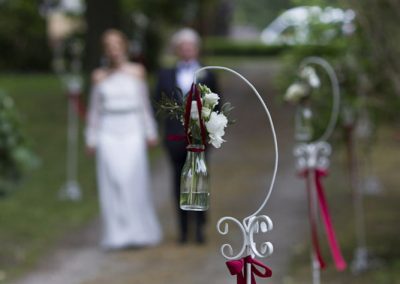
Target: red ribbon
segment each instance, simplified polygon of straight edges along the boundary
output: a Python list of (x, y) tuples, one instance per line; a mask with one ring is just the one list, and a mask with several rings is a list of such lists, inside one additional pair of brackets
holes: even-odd
[[(255, 276), (262, 278), (268, 278), (272, 276), (272, 270), (267, 266), (261, 262), (255, 259), (250, 256), (247, 256), (243, 258), (238, 260), (227, 261), (226, 264), (231, 274), (237, 276), (237, 284), (246, 284), (246, 273), (247, 272), (243, 273), (244, 267), (245, 269), (246, 264), (251, 263), (251, 284), (256, 284)], [(260, 267), (263, 271), (259, 269)]]
[(86, 109), (81, 99), (80, 93), (68, 93), (67, 96), (71, 102), (73, 106), (75, 111), (78, 115), (81, 120), (84, 120), (86, 116)]
[(186, 140), (186, 136), (184, 135), (168, 135), (167, 138), (168, 141), (181, 141)]
[[(189, 126), (191, 110), (193, 98), (196, 100), (197, 104), (198, 111), (199, 117), (199, 122), (201, 134), (202, 142), (203, 146), (204, 144), (204, 149), (200, 149), (196, 148), (197, 153), (198, 152), (203, 152), (206, 147), (206, 129), (204, 123), (202, 119), (202, 108), (201, 97), (200, 92), (197, 86), (193, 83), (190, 91), (187, 98), (186, 103), (184, 118), (184, 125), (187, 143), (190, 145), (191, 143), (191, 138)], [(193, 151), (195, 149), (188, 149), (189, 151)]]
[[(327, 171), (320, 169), (315, 169), (315, 187), (317, 192), (318, 202), (322, 214), (322, 218), (327, 236), (330, 249), (336, 268), (340, 271), (345, 269), (347, 265), (343, 257), (338, 243), (333, 225), (331, 219), (328, 207), (328, 203), (325, 194), (323, 186), (320, 178), (327, 176)], [(312, 241), (315, 253), (321, 269), (323, 269), (326, 267), (325, 263), (323, 259), (318, 240), (317, 221), (313, 215), (313, 203), (311, 199), (311, 186), (308, 180), (308, 175), (311, 173), (310, 170), (306, 170), (300, 174), (306, 179), (306, 184), (308, 193), (309, 203), (309, 215), (311, 227), (311, 231)]]

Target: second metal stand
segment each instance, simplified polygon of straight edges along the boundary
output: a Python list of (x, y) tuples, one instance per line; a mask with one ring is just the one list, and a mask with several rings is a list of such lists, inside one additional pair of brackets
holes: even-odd
[(79, 121), (78, 113), (74, 109), (74, 104), (70, 96), (79, 96), (81, 91), (80, 82), (70, 79), (68, 86), (68, 111), (67, 115), (68, 119), (67, 124), (67, 140), (66, 163), (66, 182), (61, 188), (58, 194), (60, 199), (67, 200), (77, 201), (81, 200), (82, 195), (81, 193), (81, 189), (77, 180), (78, 168), (78, 155)]

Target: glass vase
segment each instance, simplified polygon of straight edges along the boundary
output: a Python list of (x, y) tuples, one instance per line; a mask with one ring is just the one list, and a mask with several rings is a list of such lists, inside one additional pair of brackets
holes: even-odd
[(295, 140), (299, 142), (308, 142), (312, 140), (313, 136), (312, 116), (312, 112), (310, 108), (307, 104), (300, 104), (297, 109), (296, 111), (295, 120)]
[(209, 181), (207, 166), (205, 158), (204, 145), (190, 145), (187, 147), (188, 151), (186, 160), (182, 170), (181, 176), (180, 207), (182, 210), (197, 211), (204, 211), (208, 209), (210, 200)]

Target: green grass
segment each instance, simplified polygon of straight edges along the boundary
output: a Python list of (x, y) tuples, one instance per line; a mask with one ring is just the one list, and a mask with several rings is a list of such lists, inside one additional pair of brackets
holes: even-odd
[[(400, 142), (393, 140), (394, 130), (389, 127), (380, 129), (378, 142), (372, 153), (374, 164), (375, 173), (380, 179), (383, 184), (384, 190), (382, 194), (373, 196), (367, 195), (364, 202), (367, 237), (367, 247), (375, 259), (379, 260), (379, 265), (359, 275), (353, 275), (349, 269), (343, 272), (338, 272), (334, 269), (330, 254), (327, 250), (323, 252), (329, 267), (326, 271), (322, 272), (322, 283), (346, 283), (359, 284), (363, 283), (396, 284), (400, 283), (400, 247), (398, 243), (400, 239), (399, 221), (400, 213), (400, 208), (399, 204), (400, 196), (399, 180), (397, 172)], [(339, 150), (334, 154), (335, 159), (331, 174), (326, 181), (326, 188), (329, 199), (331, 213), (340, 243), (346, 260), (350, 265), (356, 241), (354, 230), (354, 223), (352, 201), (352, 193), (347, 181), (344, 153)], [(299, 243), (292, 263), (290, 276), (285, 283), (311, 283), (309, 252), (309, 242)], [(326, 248), (324, 233), (320, 235)]]
[(93, 165), (93, 161), (84, 155), (82, 144), (80, 148), (79, 169), (79, 181), (83, 189), (83, 201), (77, 203), (57, 200), (57, 193), (65, 180), (66, 119), (66, 100), (57, 77), (50, 75), (35, 75), (1, 75), (0, 80), (0, 87), (14, 98), (18, 110), (20, 114), (23, 131), (28, 138), (34, 151), (39, 157), (41, 161), (40, 167), (29, 174), (12, 194), (0, 200), (0, 282), (8, 280), (32, 267), (39, 257), (54, 245), (57, 240), (67, 232), (79, 227), (92, 219), (97, 211), (97, 200)]
[[(56, 246), (58, 241), (67, 233), (78, 229), (94, 219), (98, 211), (98, 207), (94, 165), (94, 161), (85, 154), (82, 134), (80, 138), (79, 169), (78, 179), (83, 191), (83, 200), (79, 202), (60, 201), (57, 196), (59, 190), (65, 181), (66, 120), (67, 116), (67, 99), (57, 77), (49, 74), (11, 74), (0, 76), (0, 88), (12, 96), (15, 101), (17, 109), (20, 115), (23, 132), (27, 137), (35, 154), (39, 156), (41, 163), (39, 168), (30, 173), (12, 194), (0, 200), (0, 283), (7, 282), (32, 268), (39, 258)], [(154, 161), (161, 152), (161, 148), (157, 147), (150, 152), (150, 161)]]

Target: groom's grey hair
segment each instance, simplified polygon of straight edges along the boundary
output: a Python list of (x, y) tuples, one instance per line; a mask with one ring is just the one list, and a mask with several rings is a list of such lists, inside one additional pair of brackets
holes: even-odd
[(198, 46), (199, 47), (201, 43), (201, 39), (199, 35), (194, 29), (188, 28), (183, 28), (175, 33), (172, 37), (171, 42), (173, 47), (175, 48), (183, 42), (188, 42), (186, 41), (192, 42)]

